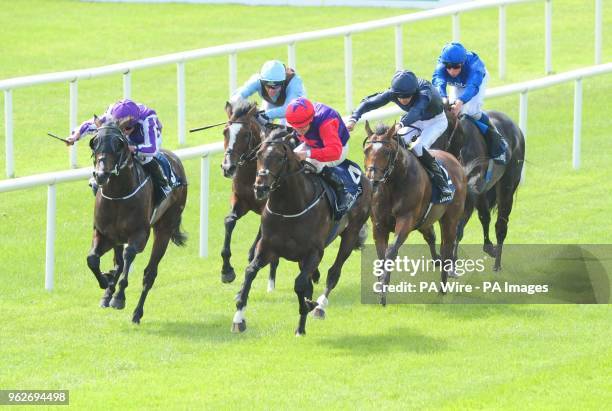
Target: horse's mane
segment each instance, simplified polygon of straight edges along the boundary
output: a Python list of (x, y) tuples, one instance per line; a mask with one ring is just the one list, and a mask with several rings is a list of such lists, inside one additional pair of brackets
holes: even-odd
[(376, 126), (374, 134), (377, 135), (384, 135), (388, 132), (389, 128), (389, 126), (381, 122), (379, 122)]
[(266, 143), (282, 141), (287, 135), (291, 134), (291, 131), (285, 127), (278, 127), (271, 130), (270, 131), (266, 137), (265, 141)]
[(240, 100), (234, 104), (232, 108), (234, 118), (238, 118), (243, 116), (247, 114), (250, 110), (257, 106), (257, 103), (246, 100)]

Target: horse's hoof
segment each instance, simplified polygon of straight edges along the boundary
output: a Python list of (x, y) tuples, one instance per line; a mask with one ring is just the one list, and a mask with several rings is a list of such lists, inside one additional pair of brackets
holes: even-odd
[(275, 289), (275, 281), (273, 280), (268, 280), (267, 291), (269, 293), (274, 291)]
[(235, 280), (236, 276), (234, 269), (233, 268), (226, 272), (222, 273), (221, 277), (222, 283), (231, 283)]
[(246, 320), (242, 320), (242, 322), (238, 323), (233, 323), (232, 325), (231, 332), (234, 333), (241, 333), (245, 331), (246, 329)]
[(490, 256), (494, 258), (497, 256), (496, 247), (492, 244), (484, 244), (483, 247), (483, 251), (489, 255)]
[(324, 310), (320, 308), (317, 307), (313, 312), (313, 318), (316, 319), (324, 320), (326, 315)]
[(101, 308), (108, 308), (109, 306), (110, 298), (104, 297), (100, 300), (100, 304), (99, 304)]
[(296, 337), (301, 337), (306, 335), (306, 334), (305, 330), (301, 330), (301, 331), (298, 329), (296, 329), (295, 334)]
[(110, 300), (110, 306), (113, 308), (120, 310), (125, 308), (125, 299), (118, 299), (114, 297)]
[(140, 325), (140, 321), (141, 317), (142, 316), (138, 315), (135, 314), (132, 319), (132, 323), (138, 325)]
[(103, 275), (101, 275), (101, 276), (97, 278), (99, 285), (100, 288), (105, 290), (106, 289), (108, 288), (108, 282), (107, 278)]
[(384, 307), (386, 306), (386, 295), (382, 295), (380, 298), (380, 305)]
[(493, 268), (493, 271), (498, 272), (502, 270), (500, 269), (502, 269), (500, 264), (498, 265), (499, 264), (495, 264)]

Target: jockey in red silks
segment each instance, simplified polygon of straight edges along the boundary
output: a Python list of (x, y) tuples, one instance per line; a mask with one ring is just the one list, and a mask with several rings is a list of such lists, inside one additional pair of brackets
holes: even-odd
[(289, 102), (285, 115), (287, 123), (294, 129), (301, 144), (294, 150), (300, 160), (310, 163), (316, 170), (334, 190), (337, 196), (337, 208), (340, 213), (345, 212), (347, 205), (347, 200), (342, 179), (333, 172), (333, 167), (339, 165), (346, 159), (348, 151), (348, 142), (350, 135), (339, 113), (330, 107), (321, 103), (313, 103), (304, 97), (299, 97)]
[[(162, 142), (162, 126), (155, 111), (142, 104), (138, 104), (129, 99), (123, 99), (109, 106), (107, 110), (98, 120), (103, 124), (112, 120), (124, 125), (122, 131), (129, 141), (129, 149), (147, 172), (151, 175), (158, 194), (157, 199), (159, 203), (171, 193), (171, 188), (157, 158)], [(75, 128), (67, 139), (67, 144), (72, 145), (82, 137), (97, 131), (93, 118), (83, 122), (79, 127)], [(90, 185), (96, 183), (90, 181)], [(96, 188), (92, 185), (95, 193)]]

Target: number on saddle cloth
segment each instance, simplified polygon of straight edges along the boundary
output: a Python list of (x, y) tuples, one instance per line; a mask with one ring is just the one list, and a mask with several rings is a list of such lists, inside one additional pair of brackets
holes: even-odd
[[(337, 176), (342, 180), (344, 187), (344, 191), (347, 198), (347, 208), (345, 213), (350, 210), (362, 191), (362, 187), (360, 183), (362, 172), (359, 166), (350, 160), (347, 159), (339, 165), (334, 167), (330, 167), (331, 172)], [(333, 189), (327, 184), (324, 185), (329, 202), (334, 205), (333, 211), (336, 215), (336, 219), (340, 219), (342, 217), (338, 213), (336, 195)]]

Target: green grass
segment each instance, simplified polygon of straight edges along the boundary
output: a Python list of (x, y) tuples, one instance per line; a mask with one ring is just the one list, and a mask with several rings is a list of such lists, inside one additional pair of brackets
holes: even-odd
[[(227, 213), (230, 183), (218, 173), (219, 155), (212, 158), (209, 259), (198, 259), (199, 161), (185, 162), (190, 184), (184, 227), (191, 236), (187, 248), (169, 247), (139, 328), (129, 323), (150, 248), (136, 259), (124, 312), (97, 308), (100, 293), (85, 262), (91, 239), (92, 199), (85, 182), (57, 186), (56, 289), (50, 293), (44, 292), (44, 246), (46, 194), (44, 187), (0, 195), (0, 389), (70, 389), (72, 406), (88, 409), (249, 408), (408, 409), (522, 408), (537, 409), (601, 409), (612, 401), (610, 306), (492, 306), (368, 306), (359, 304), (359, 253), (348, 260), (324, 322), (309, 321), (307, 338), (292, 337), (298, 314), (292, 282), (297, 272), (296, 265), (281, 261), (276, 293), (265, 293), (266, 268), (255, 281), (247, 313), (249, 331), (238, 336), (229, 333), (234, 307), (233, 296), (238, 289), (251, 239), (259, 221), (251, 214), (237, 224), (232, 258), (240, 279), (230, 286), (219, 282), (223, 216)], [(0, 1), (0, 40), (3, 45), (0, 78), (96, 66), (177, 51), (357, 22), (401, 13), (395, 9), (301, 8), (181, 5), (93, 4), (68, 1)], [(584, 79), (583, 162), (580, 171), (571, 169), (571, 149), (573, 90), (570, 83), (530, 94), (526, 184), (519, 189), (509, 228), (508, 243), (612, 243), (610, 211), (612, 186), (608, 153), (612, 151), (608, 97), (612, 92), (612, 75)], [(508, 7), (508, 80), (497, 80), (496, 10), (469, 13), (461, 18), (462, 40), (486, 59), (496, 86), (543, 76), (543, 5), (539, 3)], [(19, 176), (67, 168), (66, 149), (45, 137), (46, 131), (67, 132), (68, 86), (60, 84), (14, 91), (16, 171)], [(592, 1), (554, 1), (553, 58), (555, 72), (561, 72), (592, 64)], [(342, 38), (298, 45), (298, 67), (312, 98), (343, 109)], [(227, 92), (227, 58), (187, 63), (188, 127), (223, 120), (223, 107)], [(354, 36), (355, 101), (387, 85), (393, 70), (393, 30)], [(176, 149), (175, 72), (171, 66), (133, 73), (133, 97), (158, 109), (165, 126), (165, 146)], [(451, 34), (449, 17), (406, 27), (405, 64), (427, 78), (438, 50)], [(113, 76), (79, 83), (80, 118), (100, 111), (121, 95), (121, 78)], [(239, 82), (243, 81), (268, 58), (286, 58), (285, 47), (239, 54)], [(487, 100), (487, 106), (518, 118), (518, 96)], [(603, 61), (612, 60), (612, 14), (605, 8)], [(220, 139), (219, 130), (188, 136), (190, 146)], [(482, 242), (476, 217), (467, 228), (465, 244)], [(354, 135), (350, 156), (361, 163), (360, 132)], [(336, 250), (335, 244), (326, 252), (322, 273), (329, 267)], [(80, 165), (90, 164), (83, 146), (79, 154)]]

